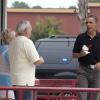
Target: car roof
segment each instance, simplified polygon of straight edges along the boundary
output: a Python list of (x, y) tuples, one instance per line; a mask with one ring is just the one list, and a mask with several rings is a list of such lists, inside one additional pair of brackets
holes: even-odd
[(51, 42), (58, 41), (75, 41), (76, 39), (76, 37), (72, 36), (52, 36), (50, 37), (37, 40), (38, 43), (38, 41), (41, 42), (50, 42), (53, 41)]

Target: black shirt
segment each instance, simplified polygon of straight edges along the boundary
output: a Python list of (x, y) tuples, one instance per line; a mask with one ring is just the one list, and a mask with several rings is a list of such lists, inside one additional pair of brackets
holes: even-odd
[(92, 64), (93, 65), (100, 61), (100, 33), (96, 32), (96, 36), (93, 38), (90, 37), (87, 33), (87, 32), (80, 34), (77, 38), (74, 45), (73, 52), (74, 53), (80, 53), (80, 52), (82, 49), (83, 45), (85, 45), (89, 48), (89, 52), (91, 52), (85, 56), (78, 59), (79, 63), (83, 64), (84, 65), (91, 65)]

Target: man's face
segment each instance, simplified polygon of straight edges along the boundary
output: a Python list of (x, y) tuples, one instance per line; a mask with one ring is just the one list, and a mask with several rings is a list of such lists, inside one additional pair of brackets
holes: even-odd
[(87, 27), (87, 31), (90, 33), (96, 31), (96, 20), (95, 22), (94, 18), (90, 17), (88, 19), (87, 17), (86, 23)]
[(30, 38), (32, 33), (32, 29), (31, 24), (27, 30), (27, 37)]

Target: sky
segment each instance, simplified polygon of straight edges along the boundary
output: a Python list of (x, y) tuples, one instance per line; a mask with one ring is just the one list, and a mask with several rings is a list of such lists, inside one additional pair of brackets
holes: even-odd
[(13, 3), (16, 1), (22, 2), (20, 1), (22, 1), (28, 4), (29, 7), (37, 6), (38, 5), (42, 7), (43, 8), (67, 8), (71, 6), (77, 6), (78, 0), (11, 0), (7, 0), (7, 7), (11, 7), (12, 6), (12, 2)]

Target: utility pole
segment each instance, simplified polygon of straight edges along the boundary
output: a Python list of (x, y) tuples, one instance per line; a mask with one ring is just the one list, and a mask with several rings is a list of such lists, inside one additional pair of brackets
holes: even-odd
[(6, 27), (7, 29), (7, 0), (0, 0), (0, 33), (1, 35), (1, 31), (5, 29)]

